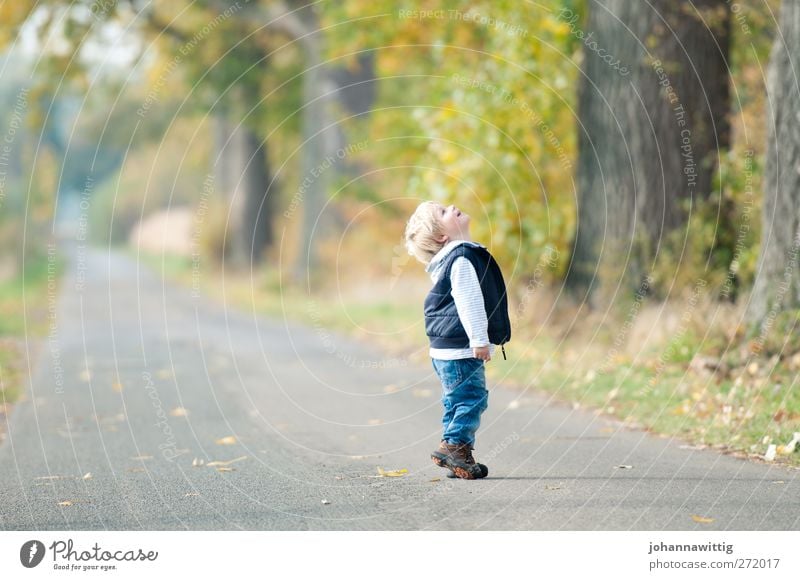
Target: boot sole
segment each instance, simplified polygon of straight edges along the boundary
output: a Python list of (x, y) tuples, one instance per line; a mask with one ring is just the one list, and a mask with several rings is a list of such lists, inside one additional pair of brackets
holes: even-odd
[(481, 464), (469, 465), (454, 461), (450, 456), (437, 452), (431, 454), (432, 461), (438, 466), (448, 469), (455, 477), (469, 480), (482, 478), (488, 476), (488, 469)]
[[(475, 479), (480, 479), (484, 478), (488, 476), (488, 469), (485, 465), (481, 464), (476, 464), (480, 469), (480, 473), (475, 476)], [(447, 478), (459, 478), (453, 471), (448, 471), (446, 475)]]

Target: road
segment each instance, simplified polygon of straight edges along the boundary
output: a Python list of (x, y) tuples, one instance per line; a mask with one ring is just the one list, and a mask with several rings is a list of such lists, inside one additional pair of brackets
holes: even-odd
[[(114, 249), (74, 249), (53, 310), (52, 327), (30, 376), (29, 391), (9, 415), (5, 440), (0, 447), (0, 530), (65, 530), (478, 530), (796, 530), (800, 521), (800, 487), (796, 470), (745, 461), (633, 430), (595, 414), (550, 402), (545, 395), (490, 385), (490, 405), (478, 435), (476, 458), (490, 466), (490, 478), (478, 481), (449, 480), (428, 458), (439, 441), (439, 385), (431, 365), (404, 365), (369, 344), (327, 330), (254, 315), (192, 294), (192, 289), (166, 282), (156, 273)], [(408, 470), (396, 477), (378, 475), (380, 471)]]

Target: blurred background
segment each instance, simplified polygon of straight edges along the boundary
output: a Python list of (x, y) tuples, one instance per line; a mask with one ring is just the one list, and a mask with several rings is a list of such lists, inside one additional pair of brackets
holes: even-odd
[(23, 347), (48, 333), (48, 288), (70, 264), (51, 248), (64, 240), (134, 257), (171, 280), (265, 316), (286, 317), (363, 337), (414, 363), (428, 364), (421, 305), (431, 281), (401, 245), (405, 222), (421, 200), (454, 203), (472, 216), (472, 235), (496, 256), (507, 278), (514, 335), (507, 364), (495, 360), (488, 369), (492, 380), (524, 385), (536, 371), (539, 389), (660, 432), (678, 433), (705, 444), (756, 454), (800, 429), (800, 401), (793, 383), (800, 363), (797, 257), (800, 209), (800, 103), (797, 59), (800, 54), (800, 4), (795, 0), (618, 0), (399, 2), (380, 0), (300, 1), (23, 0), (0, 3), (0, 359), (4, 400), (11, 403), (24, 387)]

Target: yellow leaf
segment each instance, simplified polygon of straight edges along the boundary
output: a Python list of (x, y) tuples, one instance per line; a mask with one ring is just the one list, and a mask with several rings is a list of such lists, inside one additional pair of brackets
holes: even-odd
[(714, 519), (695, 515), (692, 515), (691, 517), (693, 521), (697, 522), (695, 523), (709, 524), (714, 522)]
[(381, 467), (377, 467), (378, 474), (383, 477), (401, 477), (409, 472), (407, 469), (403, 469), (388, 471), (383, 470)]
[(230, 472), (235, 471), (235, 468), (225, 467), (217, 467), (217, 471), (220, 472)]
[(215, 443), (219, 445), (234, 445), (238, 442), (235, 436), (227, 436), (216, 440)]
[(188, 415), (190, 413), (186, 409), (181, 407), (177, 407), (177, 408), (172, 409), (169, 413), (170, 416), (175, 417), (184, 417)]
[(59, 502), (58, 505), (64, 507), (72, 506), (73, 505), (71, 501), (61, 501), (63, 502)]
[(213, 467), (222, 466), (226, 466), (231, 464), (242, 460), (247, 459), (247, 456), (243, 456), (227, 461), (214, 461), (207, 463), (207, 466)]

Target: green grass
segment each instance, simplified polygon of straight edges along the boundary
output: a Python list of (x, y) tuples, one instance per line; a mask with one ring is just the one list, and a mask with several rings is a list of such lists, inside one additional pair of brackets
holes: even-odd
[(57, 292), (57, 281), (62, 271), (62, 264), (56, 259), (49, 264), (47, 254), (26, 260), (24, 272), (0, 284), (0, 377), (1, 385), (0, 402), (12, 403), (21, 395), (24, 363), (24, 354), (21, 344), (30, 339), (38, 339), (46, 334), (48, 326), (48, 302), (49, 295), (48, 284), (52, 283), (53, 293)]

